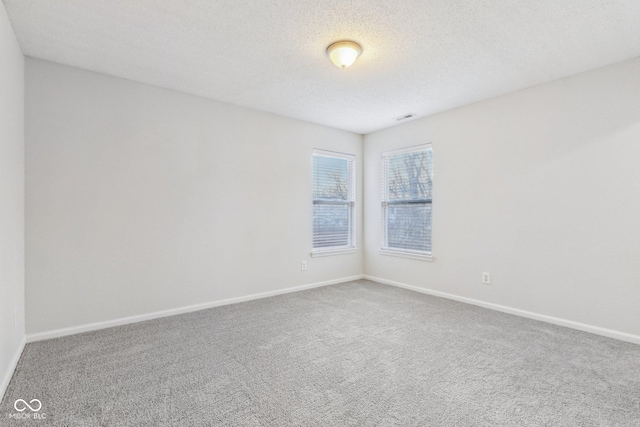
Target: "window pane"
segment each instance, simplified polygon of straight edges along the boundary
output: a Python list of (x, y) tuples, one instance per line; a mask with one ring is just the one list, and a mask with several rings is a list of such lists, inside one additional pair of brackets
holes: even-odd
[(382, 199), (384, 226), (383, 247), (387, 248), (426, 253), (431, 253), (431, 222), (433, 181), (432, 162), (432, 151), (429, 145), (412, 148), (395, 152), (383, 153), (382, 170), (383, 174)]
[(422, 150), (413, 152), (399, 154), (389, 156), (388, 161), (387, 181), (388, 201), (421, 200), (430, 200), (432, 196), (432, 191), (431, 150)]
[(335, 205), (327, 204), (314, 204), (313, 244), (313, 248), (321, 248), (341, 246), (348, 246), (351, 244), (350, 239), (350, 204), (339, 204)]
[(386, 228), (387, 232), (387, 247), (394, 248), (427, 252), (431, 252), (431, 204), (415, 204), (389, 205), (387, 208)]
[(355, 181), (354, 156), (345, 154), (325, 152), (318, 150), (314, 150), (313, 161), (313, 249), (338, 248), (347, 248), (354, 247), (355, 242), (353, 222), (353, 214), (355, 194), (354, 187)]
[(349, 160), (342, 158), (315, 155), (313, 159), (313, 167), (314, 179), (313, 196), (314, 200), (349, 200)]

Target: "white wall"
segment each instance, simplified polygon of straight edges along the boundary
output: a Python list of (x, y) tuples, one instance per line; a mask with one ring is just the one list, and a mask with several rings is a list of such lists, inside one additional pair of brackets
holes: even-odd
[(0, 400), (13, 372), (13, 368), (24, 339), (24, 58), (16, 40), (5, 10), (4, 5), (0, 5)]
[[(426, 118), (365, 136), (365, 274), (376, 277), (631, 334), (640, 335), (640, 114), (640, 59), (635, 59)], [(378, 254), (380, 238), (380, 153), (389, 150), (432, 141), (434, 154), (433, 263), (385, 256)], [(493, 284), (481, 285), (482, 271), (491, 272)]]
[[(362, 274), (362, 253), (310, 259), (311, 225), (311, 151), (316, 148), (355, 153), (362, 174), (361, 136), (33, 59), (28, 59), (26, 106), (27, 176), (27, 332), (36, 333)], [(366, 136), (364, 147), (365, 216), (366, 223), (364, 269), (366, 275), (640, 336), (640, 261), (640, 166), (640, 58), (422, 119)], [(432, 141), (435, 173), (433, 263), (378, 255), (380, 225), (379, 154), (384, 151)], [(493, 273), (490, 287), (480, 283), (481, 271)], [(301, 273), (299, 263), (307, 259), (310, 270)], [(359, 187), (358, 211), (361, 215), (362, 191)]]
[[(26, 64), (26, 140), (27, 148), (26, 199), (27, 251), (27, 333), (36, 333), (319, 282), (362, 274), (362, 253), (319, 258), (310, 258), (312, 230), (311, 168), (312, 150), (318, 148), (356, 154), (360, 176), (362, 136), (86, 71), (28, 58)], [(362, 186), (357, 200), (358, 224), (362, 226)], [(302, 273), (299, 262), (308, 261), (308, 271)]]

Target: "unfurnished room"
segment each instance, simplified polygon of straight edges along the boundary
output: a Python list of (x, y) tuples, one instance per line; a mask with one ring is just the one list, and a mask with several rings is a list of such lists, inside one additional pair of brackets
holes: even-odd
[(272, 0), (3, 0), (0, 6), (0, 426), (121, 427), (203, 426), (640, 427), (640, 1), (636, 0)]

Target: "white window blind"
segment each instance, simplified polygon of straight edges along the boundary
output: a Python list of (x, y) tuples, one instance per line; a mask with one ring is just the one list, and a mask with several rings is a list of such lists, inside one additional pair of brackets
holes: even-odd
[(432, 150), (430, 144), (393, 151), (382, 154), (382, 200), (383, 234), (382, 249), (391, 251), (431, 255), (433, 173), (432, 168)]
[(314, 251), (322, 251), (344, 249), (355, 247), (354, 226), (355, 178), (355, 156), (351, 155), (324, 151), (314, 150), (313, 157), (313, 247)]

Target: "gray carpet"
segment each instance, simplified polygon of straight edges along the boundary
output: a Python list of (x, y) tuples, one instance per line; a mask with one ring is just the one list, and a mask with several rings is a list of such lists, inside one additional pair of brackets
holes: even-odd
[[(560, 426), (640, 426), (640, 346), (366, 281), (358, 281), (67, 337), (27, 345), (0, 409), (0, 425), (102, 426)], [(8, 419), (16, 399), (40, 399), (45, 421)]]

